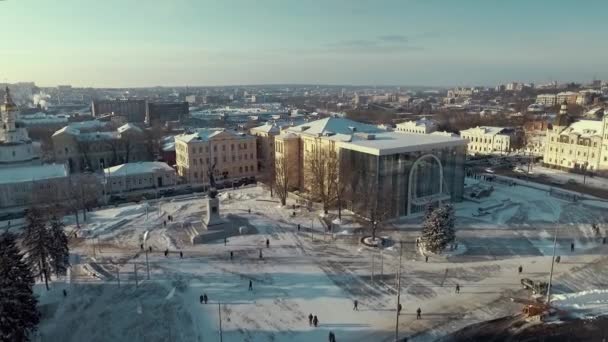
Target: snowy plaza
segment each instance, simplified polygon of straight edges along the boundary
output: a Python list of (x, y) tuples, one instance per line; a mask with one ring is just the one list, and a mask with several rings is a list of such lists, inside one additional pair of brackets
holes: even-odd
[[(456, 203), (456, 232), (458, 248), (441, 255), (430, 255), (428, 261), (416, 250), (415, 241), (420, 234), (420, 217), (385, 223), (379, 233), (393, 241), (382, 250), (360, 244), (362, 226), (346, 213), (343, 224), (327, 232), (318, 211), (293, 206), (296, 202), (289, 199), (287, 207), (280, 207), (278, 199), (259, 186), (225, 191), (219, 194), (222, 214), (247, 232), (204, 244), (190, 244), (187, 229), (205, 216), (202, 193), (96, 210), (88, 213), (87, 221), (71, 240), (72, 267), (67, 278), (55, 281), (48, 292), (38, 284), (43, 319), (36, 337), (38, 341), (220, 341), (220, 324), (222, 341), (326, 341), (331, 330), (339, 341), (395, 341), (399, 241), (402, 241), (401, 302), (403, 309), (399, 318), (399, 337), (414, 341), (433, 341), (467, 325), (520, 312), (522, 306), (511, 298), (530, 298), (530, 293), (521, 287), (520, 278), (548, 281), (554, 235), (557, 231), (557, 253), (562, 259), (555, 267), (554, 281), (555, 305), (571, 310), (577, 315), (593, 315), (608, 310), (608, 294), (601, 290), (608, 281), (608, 270), (602, 238), (594, 234), (591, 225), (603, 222), (608, 215), (608, 202), (582, 198), (575, 200), (553, 194), (549, 188), (504, 184), (467, 178), (467, 186), (493, 186), (493, 192), (486, 199)], [(308, 314), (317, 315), (319, 327), (309, 326)], [(67, 216), (67, 231), (76, 231), (74, 218)], [(199, 303), (203, 293), (209, 297), (208, 304)], [(416, 319), (416, 308), (421, 308), (422, 319)], [(355, 299), (359, 304), (358, 310), (352, 309)], [(605, 236), (605, 228), (600, 224), (601, 236)], [(462, 289), (455, 294), (456, 283)]]

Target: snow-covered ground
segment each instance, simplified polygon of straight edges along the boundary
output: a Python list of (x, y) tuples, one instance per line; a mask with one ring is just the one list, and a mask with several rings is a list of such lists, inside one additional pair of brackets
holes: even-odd
[[(360, 236), (350, 235), (366, 225), (353, 223), (352, 217), (344, 218), (344, 227), (334, 227), (335, 236), (325, 233), (318, 213), (299, 208), (282, 207), (262, 189), (255, 187), (222, 192), (220, 212), (236, 225), (255, 227), (255, 234), (233, 236), (224, 241), (200, 245), (189, 245), (184, 231), (201, 220), (205, 209), (201, 195), (184, 196), (143, 204), (134, 204), (91, 212), (77, 239), (72, 240), (73, 265), (70, 277), (54, 283), (50, 292), (38, 287), (44, 315), (40, 328), (39, 341), (219, 341), (220, 314), (223, 341), (324, 341), (332, 330), (339, 341), (394, 341), (399, 247), (393, 245), (381, 252), (359, 244)], [(400, 336), (416, 341), (429, 341), (469, 324), (517, 312), (522, 308), (508, 299), (530, 296), (519, 284), (522, 277), (547, 280), (553, 245), (553, 224), (558, 223), (558, 253), (563, 259), (555, 268), (554, 290), (557, 296), (598, 287), (608, 281), (606, 247), (590, 231), (591, 220), (603, 218), (603, 203), (570, 203), (534, 189), (495, 184), (495, 190), (488, 202), (509, 199), (512, 204), (496, 209), (490, 216), (472, 217), (482, 203), (464, 202), (457, 205), (459, 249), (446, 255), (430, 256), (428, 263), (416, 250), (414, 241), (419, 234), (418, 225), (411, 221), (393, 224), (400, 229), (382, 231), (380, 235), (404, 241), (401, 290), (402, 313), (399, 319)], [(319, 327), (309, 327), (307, 315), (318, 315)], [(209, 295), (209, 304), (199, 304), (199, 295)], [(153, 250), (147, 254), (139, 248), (142, 243)], [(420, 306), (423, 319), (416, 320), (415, 311)], [(359, 300), (359, 311), (353, 311), (353, 300)], [(69, 231), (74, 229), (72, 219), (67, 217)], [(456, 284), (461, 286), (461, 294), (454, 294)], [(523, 275), (516, 272), (519, 265), (524, 267)], [(69, 295), (64, 298), (61, 292), (65, 287)], [(253, 285), (253, 291), (248, 290), (249, 280)], [(577, 247), (570, 251), (572, 240)], [(166, 221), (171, 214), (175, 221)]]

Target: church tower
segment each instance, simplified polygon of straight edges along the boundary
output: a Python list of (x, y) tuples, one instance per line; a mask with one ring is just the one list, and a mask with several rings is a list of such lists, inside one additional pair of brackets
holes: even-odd
[(4, 102), (1, 109), (2, 119), (2, 135), (0, 135), (3, 139), (5, 143), (15, 143), (19, 142), (20, 138), (20, 134), (17, 130), (16, 123), (18, 112), (17, 107), (13, 101), (8, 86), (5, 88)]

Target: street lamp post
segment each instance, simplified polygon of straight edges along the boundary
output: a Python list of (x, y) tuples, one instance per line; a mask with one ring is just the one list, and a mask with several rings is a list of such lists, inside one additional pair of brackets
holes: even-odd
[(395, 332), (395, 341), (398, 341), (399, 327), (399, 318), (400, 312), (399, 308), (400, 304), (401, 280), (401, 271), (402, 255), (403, 243), (404, 242), (400, 241), (400, 247), (399, 266), (398, 270), (397, 297), (397, 308)]
[(552, 284), (552, 280), (554, 268), (556, 252), (556, 248), (557, 234), (558, 226), (556, 223), (554, 233), (554, 241), (553, 250), (552, 261), (551, 265), (549, 281), (548, 286), (546, 300), (548, 306), (550, 303), (551, 290)]

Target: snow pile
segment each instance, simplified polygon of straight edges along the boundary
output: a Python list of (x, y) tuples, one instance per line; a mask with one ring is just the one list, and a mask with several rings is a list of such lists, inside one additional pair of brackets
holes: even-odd
[(608, 313), (608, 289), (595, 289), (581, 292), (554, 295), (552, 298), (552, 304), (559, 308), (566, 309), (583, 310), (595, 314), (604, 314)]

